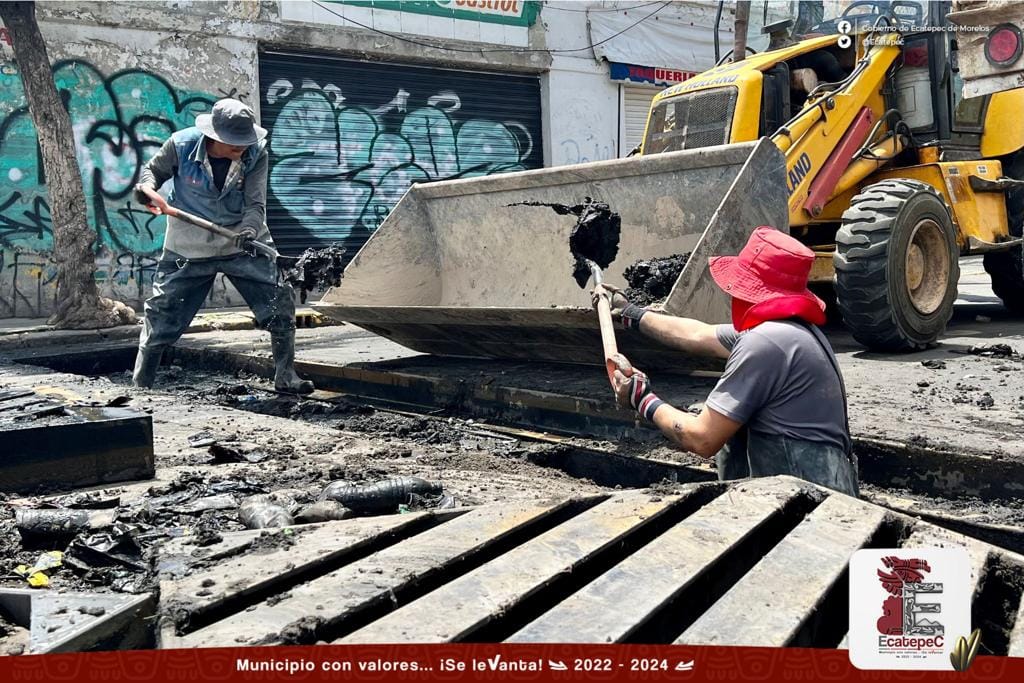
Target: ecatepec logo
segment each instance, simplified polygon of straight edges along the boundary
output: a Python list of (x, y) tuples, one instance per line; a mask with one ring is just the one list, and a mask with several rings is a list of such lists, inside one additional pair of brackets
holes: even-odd
[(941, 644), (945, 630), (942, 622), (923, 616), (928, 614), (937, 615), (941, 612), (941, 603), (921, 601), (924, 595), (942, 593), (943, 583), (925, 581), (925, 575), (932, 570), (927, 561), (919, 558), (904, 559), (894, 556), (882, 557), (881, 562), (888, 571), (878, 569), (878, 579), (889, 594), (882, 603), (882, 614), (877, 623), (878, 632), (884, 635), (917, 636), (935, 636), (929, 639), (919, 639), (923, 647), (929, 642)]
[(850, 622), (849, 645), (852, 664), (863, 669), (914, 669), (949, 670), (953, 668), (950, 657), (958, 638), (970, 634), (970, 570), (967, 552), (959, 548), (916, 548), (912, 549), (862, 550), (855, 553), (850, 562)]

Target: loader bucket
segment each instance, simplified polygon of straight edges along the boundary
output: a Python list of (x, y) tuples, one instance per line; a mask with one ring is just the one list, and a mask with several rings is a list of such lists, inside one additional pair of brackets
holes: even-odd
[[(316, 308), (332, 318), (352, 323), (415, 350), (440, 355), (528, 359), (603, 364), (598, 322), (590, 303), (589, 288), (581, 289), (572, 277), (573, 261), (567, 240), (576, 220), (545, 207), (508, 205), (528, 201), (574, 204), (588, 196), (606, 203), (621, 216), (621, 240), (616, 260), (605, 270), (605, 281), (625, 287), (622, 271), (639, 259), (689, 252), (693, 254), (661, 308), (670, 313), (718, 323), (730, 320), (730, 301), (711, 281), (707, 265), (709, 256), (737, 253), (755, 227), (768, 224), (788, 232), (784, 156), (768, 139), (755, 142), (412, 186), (347, 267), (340, 286), (329, 289)], [(661, 347), (639, 335), (619, 332), (620, 349), (641, 367), (669, 367), (681, 371), (714, 366)]]

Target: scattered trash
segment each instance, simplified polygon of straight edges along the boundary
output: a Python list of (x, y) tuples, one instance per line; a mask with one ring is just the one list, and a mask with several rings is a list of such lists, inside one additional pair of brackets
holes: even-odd
[(353, 516), (353, 512), (340, 503), (334, 500), (322, 500), (302, 507), (294, 517), (295, 521), (300, 524), (342, 520), (349, 518)]
[(353, 485), (343, 481), (330, 483), (320, 495), (320, 500), (335, 500), (355, 512), (365, 514), (394, 512), (400, 504), (409, 504), (411, 496), (437, 496), (443, 493), (443, 485), (416, 477), (402, 477), (382, 481), (369, 485)]
[(917, 386), (922, 388), (926, 388), (930, 386), (930, 383), (926, 381), (917, 381)]
[(239, 518), (242, 524), (250, 529), (254, 529), (289, 526), (295, 524), (294, 520), (288, 510), (278, 504), (268, 495), (255, 495), (243, 500), (239, 508)]
[(119, 496), (114, 496), (106, 497), (100, 492), (92, 492), (90, 493), (77, 493), (54, 499), (51, 502), (60, 507), (86, 509), (102, 509), (119, 508), (121, 500)]
[(108, 400), (105, 404), (106, 407), (122, 407), (126, 405), (132, 401), (131, 397), (123, 395), (121, 395)]
[(983, 408), (990, 408), (994, 406), (994, 400), (989, 392), (985, 392), (976, 402), (977, 405)]
[(987, 357), (1008, 358), (1016, 356), (1015, 352), (1008, 344), (982, 344), (971, 346), (966, 353)]
[(189, 446), (193, 448), (198, 448), (210, 446), (217, 442), (217, 438), (215, 437), (209, 432), (203, 431), (188, 437)]
[(238, 502), (236, 498), (229, 494), (220, 494), (217, 495), (199, 498), (185, 504), (173, 508), (174, 512), (186, 514), (193, 514), (200, 513), (211, 510), (220, 510), (233, 509), (238, 506)]
[(36, 588), (49, 587), (49, 577), (47, 573), (51, 570), (62, 566), (64, 554), (59, 551), (51, 551), (42, 554), (38, 557), (35, 563), (30, 567), (26, 565), (19, 565), (13, 570), (15, 574), (24, 578), (31, 587)]
[(219, 481), (209, 482), (197, 472), (184, 472), (167, 485), (150, 488), (147, 492), (149, 498), (146, 502), (147, 509), (153, 513), (159, 513), (164, 510), (173, 510), (187, 504), (192, 500), (223, 494), (233, 494), (237, 496), (243, 496), (266, 493), (266, 489), (258, 483), (237, 477), (227, 478)]
[(81, 532), (108, 528), (116, 522), (118, 515), (117, 509), (105, 509), (95, 510), (60, 508), (35, 508), (29, 509), (21, 508), (15, 512), (15, 525), (25, 542), (44, 539), (59, 543), (62, 539), (68, 540), (73, 536)]
[(109, 532), (75, 538), (68, 547), (64, 559), (65, 564), (75, 570), (83, 573), (85, 580), (93, 583), (106, 585), (123, 592), (137, 593), (145, 590), (149, 572), (148, 562), (135, 538), (133, 529), (127, 525), (119, 523)]
[(213, 457), (212, 463), (216, 464), (223, 463), (236, 463), (240, 462), (257, 463), (261, 462), (270, 458), (269, 454), (262, 450), (255, 444), (239, 442), (230, 446), (218, 443), (214, 443), (209, 446), (209, 452)]
[(921, 361), (921, 365), (927, 368), (936, 370), (941, 369), (946, 369), (946, 363), (941, 360), (924, 360), (926, 361)]

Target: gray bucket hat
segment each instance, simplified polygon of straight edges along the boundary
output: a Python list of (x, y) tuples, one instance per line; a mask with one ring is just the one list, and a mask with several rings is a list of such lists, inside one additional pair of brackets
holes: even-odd
[(252, 108), (236, 99), (226, 98), (216, 102), (210, 114), (197, 115), (195, 125), (204, 135), (225, 144), (235, 146), (246, 146), (255, 144), (265, 138), (267, 134), (267, 130), (255, 124), (255, 115)]

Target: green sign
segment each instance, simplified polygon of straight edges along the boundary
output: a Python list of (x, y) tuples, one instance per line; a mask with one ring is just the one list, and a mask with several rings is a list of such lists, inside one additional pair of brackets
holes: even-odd
[(533, 26), (540, 12), (542, 3), (535, 0), (327, 0), (328, 2), (386, 10), (446, 17), (456, 19), (522, 26)]

